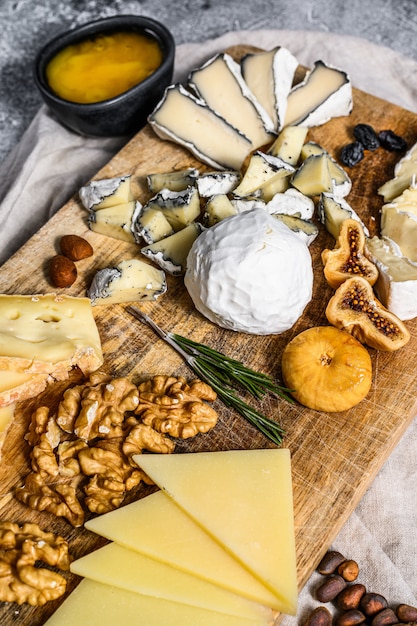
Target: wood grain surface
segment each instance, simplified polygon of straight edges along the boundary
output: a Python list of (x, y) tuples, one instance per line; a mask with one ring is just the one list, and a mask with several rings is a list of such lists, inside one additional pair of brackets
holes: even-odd
[[(373, 366), (373, 384), (368, 396), (356, 407), (343, 413), (325, 414), (279, 400), (264, 400), (263, 409), (283, 426), (286, 433), (283, 445), (291, 450), (299, 588), (302, 587), (417, 413), (417, 372), (415, 366), (417, 343), (417, 319), (406, 323), (412, 339), (404, 349), (392, 354), (370, 350)], [(333, 291), (324, 280), (320, 255), (322, 248), (334, 246), (333, 238), (321, 226), (319, 236), (310, 248), (314, 266), (314, 297), (292, 329), (277, 336), (251, 336), (224, 330), (210, 323), (196, 312), (180, 278), (168, 277), (168, 292), (155, 302), (141, 304), (141, 308), (165, 329), (202, 341), (253, 367), (266, 372), (281, 380), (280, 359), (283, 348), (291, 338), (306, 328), (327, 323), (323, 312)], [(95, 251), (94, 257), (78, 262), (79, 276), (75, 284), (64, 293), (83, 296), (96, 270), (132, 256), (140, 256), (136, 245), (124, 243), (89, 231), (86, 221), (87, 214), (75, 196), (0, 269), (0, 292), (12, 294), (34, 294), (54, 291), (48, 281), (47, 262), (56, 253), (59, 237), (67, 233), (75, 233), (88, 238)], [(36, 521), (46, 530), (53, 530), (68, 539), (72, 555), (77, 558), (106, 542), (81, 528), (73, 529), (66, 521), (45, 513), (33, 512), (16, 501), (11, 493), (29, 471), (29, 448), (24, 438), (32, 412), (41, 402), (54, 405), (65, 387), (78, 377), (75, 373), (69, 381), (51, 386), (42, 396), (19, 405), (15, 421), (6, 438), (0, 470), (0, 519), (18, 522)], [(105, 357), (105, 369), (114, 376), (130, 376), (135, 380), (149, 374), (180, 374), (190, 379), (193, 375), (175, 352), (126, 312), (122, 305), (94, 308)], [(193, 166), (206, 169), (185, 150), (169, 142), (163, 142), (146, 126), (96, 175), (97, 179), (131, 173), (135, 195), (143, 202), (148, 198), (145, 181), (146, 174)], [(389, 128), (400, 134), (411, 144), (417, 140), (417, 120), (415, 114), (354, 89), (354, 106), (351, 116), (333, 120), (309, 131), (307, 138), (319, 142), (336, 158), (343, 145), (352, 141), (352, 129), (359, 121), (371, 124), (378, 130)], [(378, 233), (381, 198), (377, 194), (377, 188), (391, 176), (398, 155), (380, 149), (372, 153), (368, 151), (363, 161), (349, 171), (354, 184), (348, 200), (373, 233)], [(239, 416), (216, 403), (220, 416), (217, 426), (209, 433), (177, 445), (176, 452), (273, 447), (268, 440)], [(40, 626), (57, 607), (60, 600), (39, 608), (0, 603), (0, 621), (2, 625)], [(128, 499), (140, 498), (150, 491), (139, 487)], [(68, 574), (68, 594), (80, 580)]]

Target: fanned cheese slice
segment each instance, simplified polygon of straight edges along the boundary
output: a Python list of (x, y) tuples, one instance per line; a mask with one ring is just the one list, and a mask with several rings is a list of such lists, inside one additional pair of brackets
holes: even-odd
[(234, 616), (170, 601), (160, 598), (155, 598), (132, 592), (86, 579), (83, 579), (80, 583), (49, 619), (45, 622), (45, 626), (114, 626), (118, 624), (125, 626), (129, 624), (140, 624), (144, 626), (161, 626), (161, 624), (173, 626), (269, 626), (268, 621), (262, 617), (255, 619)]
[(314, 63), (314, 68), (307, 73), (304, 80), (293, 88), (288, 96), (285, 126), (301, 124), (308, 127), (321, 125), (333, 117), (349, 115), (352, 109), (352, 89), (349, 77), (346, 73), (319, 60)]
[(288, 613), (295, 614), (297, 602), (297, 588), (290, 455), (288, 449), (264, 449), (260, 450), (242, 450), (166, 455), (134, 455), (134, 460), (166, 494), (170, 497), (225, 549), (231, 553), (246, 569), (288, 606)]
[(248, 86), (258, 101), (264, 108), (272, 120), (276, 130), (281, 129), (285, 119), (288, 95), (292, 87), (295, 71), (298, 65), (298, 61), (290, 51), (282, 47), (277, 47), (269, 51), (249, 54), (244, 57), (241, 62), (242, 74)]
[(253, 148), (252, 142), (242, 133), (209, 108), (205, 102), (194, 96), (181, 85), (172, 85), (166, 89), (164, 96), (148, 119), (156, 134), (162, 138), (171, 140), (185, 147), (199, 159), (215, 168), (239, 170), (248, 154)]
[(93, 315), (90, 300), (86, 298), (52, 294), (38, 295), (2, 295), (0, 297), (0, 369), (29, 374), (49, 374), (54, 378), (65, 378), (71, 368), (78, 366), (86, 375), (100, 367), (103, 362), (103, 358), (99, 334)]
[(170, 601), (245, 618), (272, 618), (272, 610), (250, 601), (222, 588), (207, 582), (132, 550), (123, 547), (115, 543), (111, 543), (71, 563), (70, 571), (80, 576), (129, 591)]
[(229, 590), (242, 596), (280, 611), (287, 608), (278, 598), (255, 578), (172, 501), (161, 490), (140, 500), (98, 517), (88, 520), (85, 524), (87, 529), (132, 550), (136, 551), (167, 564), (177, 569)]
[(274, 136), (275, 125), (264, 109), (259, 103), (247, 85), (242, 75), (240, 65), (236, 62), (226, 53), (220, 53), (210, 59), (201, 67), (193, 71), (188, 78), (188, 84), (203, 101), (214, 111), (235, 128), (242, 132), (252, 142), (254, 149), (271, 142)]

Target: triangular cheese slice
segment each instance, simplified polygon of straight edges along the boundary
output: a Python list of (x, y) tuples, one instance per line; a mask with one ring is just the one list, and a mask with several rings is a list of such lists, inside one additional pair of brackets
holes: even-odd
[(87, 529), (128, 548), (136, 551), (236, 593), (282, 612), (287, 608), (276, 596), (256, 579), (169, 498), (161, 490), (142, 499), (90, 520), (84, 524)]
[(268, 622), (264, 618), (250, 619), (227, 615), (214, 611), (185, 605), (158, 598), (149, 597), (86, 579), (84, 579), (45, 623), (45, 626), (109, 626), (135, 624), (146, 626), (159, 626), (163, 625), (180, 626), (268, 626)]
[(111, 543), (73, 562), (70, 567), (71, 572), (80, 576), (129, 591), (184, 604), (216, 611), (230, 615), (257, 619), (261, 617), (272, 620), (272, 610), (243, 598), (222, 588), (206, 582), (132, 550), (123, 547), (115, 543)]
[(297, 590), (290, 454), (288, 449), (264, 449), (260, 450), (242, 450), (165, 455), (161, 454), (135, 455), (134, 460), (156, 484), (257, 578), (269, 589), (289, 606), (286, 612), (294, 614), (296, 610)]

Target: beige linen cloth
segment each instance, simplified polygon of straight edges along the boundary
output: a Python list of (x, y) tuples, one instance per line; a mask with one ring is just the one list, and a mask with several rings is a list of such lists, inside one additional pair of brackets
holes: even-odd
[[(121, 139), (85, 139), (66, 130), (58, 124), (45, 107), (41, 108), (20, 143), (0, 168), (0, 264), (4, 261), (118, 151), (123, 144)], [(333, 548), (358, 561), (361, 569), (360, 580), (369, 590), (385, 595), (392, 607), (400, 603), (417, 604), (417, 425), (414, 421), (333, 543)], [(326, 33), (295, 31), (264, 31), (232, 32), (216, 39), (197, 44), (184, 44), (177, 47), (175, 79), (182, 80), (189, 70), (199, 65), (211, 55), (234, 44), (245, 43), (269, 49), (277, 45), (287, 47), (303, 65), (310, 67), (316, 59), (322, 59), (348, 72), (355, 87), (417, 112), (417, 63), (391, 50), (356, 38)], [(296, 618), (284, 617), (285, 626), (301, 623), (307, 612), (318, 604), (312, 595), (319, 576), (315, 572), (301, 592), (299, 610)]]

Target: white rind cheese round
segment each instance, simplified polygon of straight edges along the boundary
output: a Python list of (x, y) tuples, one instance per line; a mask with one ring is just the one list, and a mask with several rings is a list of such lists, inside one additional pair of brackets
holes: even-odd
[(188, 256), (184, 282), (197, 310), (208, 319), (221, 327), (240, 332), (263, 335), (281, 333), (291, 328), (301, 315), (312, 297), (313, 275), (311, 255), (306, 244), (284, 224), (261, 209), (254, 209), (225, 219), (201, 234), (194, 243)]

